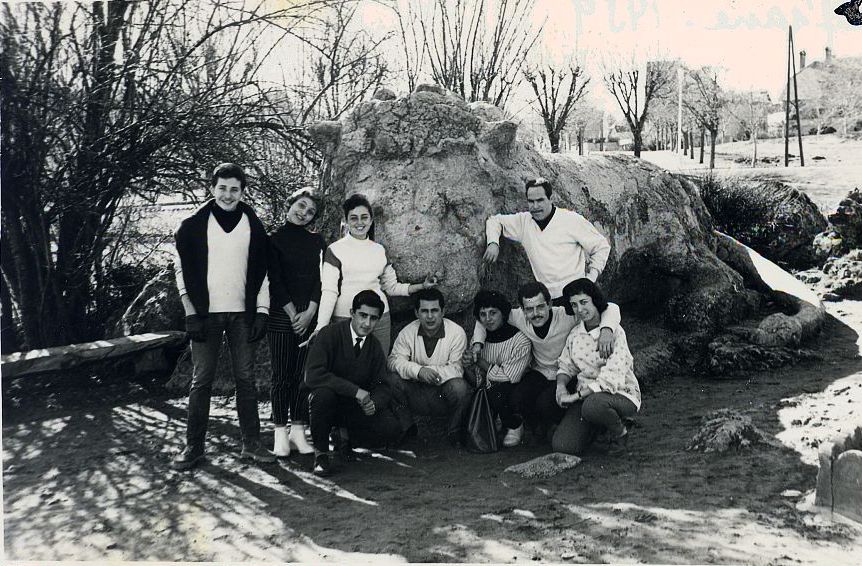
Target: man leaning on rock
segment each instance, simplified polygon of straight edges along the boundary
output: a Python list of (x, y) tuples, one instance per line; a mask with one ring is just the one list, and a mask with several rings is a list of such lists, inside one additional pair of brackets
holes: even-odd
[(486, 221), (487, 248), (483, 257), (483, 267), (488, 267), (497, 260), (499, 252), (499, 240), (501, 235), (522, 244), (525, 250), (536, 280), (544, 284), (551, 293), (553, 306), (563, 306), (562, 289), (567, 283), (585, 276), (595, 282), (606, 265), (611, 248), (606, 238), (587, 220), (577, 212), (557, 207), (551, 201), (553, 190), (549, 180), (539, 178), (526, 181), (525, 192), (529, 212), (491, 215)]

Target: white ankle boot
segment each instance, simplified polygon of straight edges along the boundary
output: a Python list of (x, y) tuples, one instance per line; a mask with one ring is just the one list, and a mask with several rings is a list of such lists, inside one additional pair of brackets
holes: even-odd
[(289, 457), (291, 445), (288, 430), (286, 426), (276, 426), (274, 430), (274, 447), (273, 452), (278, 457)]
[(289, 438), (289, 446), (301, 454), (310, 454), (314, 452), (314, 448), (309, 444), (305, 437), (305, 425), (293, 423), (290, 427)]

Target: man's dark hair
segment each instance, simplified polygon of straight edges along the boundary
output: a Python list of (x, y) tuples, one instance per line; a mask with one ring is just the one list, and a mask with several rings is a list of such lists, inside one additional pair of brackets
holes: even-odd
[(418, 310), (420, 305), (420, 301), (424, 300), (427, 301), (438, 301), (442, 311), (445, 307), (445, 299), (443, 294), (438, 288), (429, 288), (427, 289), (423, 288), (412, 295), (414, 305), (414, 309)]
[(549, 305), (551, 304), (551, 296), (549, 290), (543, 283), (534, 281), (521, 286), (518, 291), (518, 299), (521, 306), (523, 307), (525, 299), (534, 297), (541, 294)]
[(538, 187), (543, 187), (546, 197), (550, 199), (553, 193), (553, 189), (551, 183), (546, 179), (542, 178), (528, 179), (525, 184), (525, 196), (528, 192), (529, 188)]
[(239, 165), (232, 163), (223, 163), (214, 168), (211, 178), (211, 186), (215, 187), (219, 178), (223, 179), (234, 178), (238, 179), (241, 184), (241, 189), (245, 189), (247, 183), (247, 179), (244, 170)]
[(368, 199), (364, 194), (356, 193), (347, 198), (342, 205), (345, 221), (349, 212), (359, 206), (363, 206), (367, 208), (373, 219), (374, 214), (370, 203)]
[(363, 290), (355, 295), (352, 302), (352, 311), (358, 311), (363, 306), (368, 306), (379, 310), (379, 315), (382, 316), (384, 311), (384, 303), (377, 293), (371, 290)]
[(607, 309), (608, 303), (602, 291), (594, 282), (587, 278), (580, 278), (569, 283), (563, 288), (562, 295), (565, 300), (564, 306), (568, 315), (573, 315), (574, 311), (570, 302), (571, 297), (578, 294), (584, 294), (590, 297), (594, 305), (597, 309), (599, 313), (602, 313)]
[(495, 308), (501, 311), (504, 321), (508, 320), (511, 309), (511, 305), (504, 295), (498, 291), (490, 290), (480, 290), (474, 299), (473, 315), (478, 321), (480, 310), (484, 308)]

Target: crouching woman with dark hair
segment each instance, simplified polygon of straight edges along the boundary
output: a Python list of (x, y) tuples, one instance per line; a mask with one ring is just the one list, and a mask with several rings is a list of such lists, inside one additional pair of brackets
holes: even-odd
[(554, 451), (579, 455), (584, 452), (600, 428), (606, 429), (611, 437), (609, 454), (617, 455), (625, 453), (628, 432), (623, 420), (634, 415), (640, 409), (641, 397), (639, 386), (633, 371), (633, 359), (628, 347), (625, 333), (621, 327), (614, 333), (615, 340), (613, 352), (607, 359), (601, 358), (596, 351), (601, 316), (608, 304), (601, 290), (590, 279), (582, 278), (571, 282), (564, 287), (565, 308), (570, 314), (576, 313), (580, 322), (570, 333), (558, 362), (556, 397), (557, 403), (567, 410), (553, 436), (552, 445)]

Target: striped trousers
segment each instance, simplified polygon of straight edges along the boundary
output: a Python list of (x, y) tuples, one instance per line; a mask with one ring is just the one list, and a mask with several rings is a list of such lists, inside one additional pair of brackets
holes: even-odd
[(291, 421), (306, 423), (308, 408), (307, 401), (309, 391), (304, 383), (305, 363), (309, 347), (299, 349), (298, 345), (307, 339), (310, 331), (304, 336), (297, 336), (292, 330), (282, 331), (274, 331), (270, 330), (267, 334), (271, 353), (272, 367), (271, 395), (272, 407), (272, 420), (275, 425), (284, 425)]

